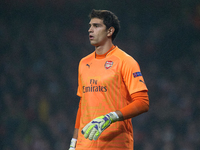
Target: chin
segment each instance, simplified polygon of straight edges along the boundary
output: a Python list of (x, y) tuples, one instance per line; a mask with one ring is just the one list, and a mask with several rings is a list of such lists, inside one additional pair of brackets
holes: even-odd
[(91, 42), (90, 41), (91, 45), (96, 46), (98, 46), (98, 43)]

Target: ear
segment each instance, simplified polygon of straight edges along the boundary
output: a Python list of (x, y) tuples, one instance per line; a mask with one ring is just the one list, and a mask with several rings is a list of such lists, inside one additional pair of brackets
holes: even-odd
[(115, 28), (114, 27), (110, 27), (107, 31), (107, 36), (110, 36), (108, 37), (112, 36), (113, 32), (114, 34)]

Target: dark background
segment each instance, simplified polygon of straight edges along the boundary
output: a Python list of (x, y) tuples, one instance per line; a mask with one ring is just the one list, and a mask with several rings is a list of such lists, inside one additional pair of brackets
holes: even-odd
[(149, 90), (150, 104), (149, 112), (133, 118), (135, 146), (135, 150), (196, 150), (200, 148), (200, 67), (200, 2), (193, 0), (105, 0), (100, 1), (94, 0), (0, 0), (0, 150), (67, 150), (72, 137), (76, 113), (78, 107), (79, 99), (76, 95), (77, 83), (77, 76), (78, 64), (81, 58), (94, 51), (94, 47), (90, 45), (88, 38), (88, 26), (89, 20), (88, 15), (92, 9), (107, 9), (113, 11), (118, 17), (121, 23), (121, 29), (114, 43), (136, 59), (140, 65), (142, 73)]

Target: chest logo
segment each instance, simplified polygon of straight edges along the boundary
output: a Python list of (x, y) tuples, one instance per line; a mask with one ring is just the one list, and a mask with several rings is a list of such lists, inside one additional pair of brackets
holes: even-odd
[(113, 61), (106, 61), (105, 66), (106, 69), (110, 69), (113, 65)]

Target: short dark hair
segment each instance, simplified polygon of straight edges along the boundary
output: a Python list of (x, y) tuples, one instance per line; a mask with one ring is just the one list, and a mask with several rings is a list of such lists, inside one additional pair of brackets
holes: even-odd
[(115, 29), (114, 33), (112, 35), (112, 41), (114, 40), (119, 31), (120, 27), (120, 23), (117, 16), (112, 12), (108, 10), (97, 10), (93, 9), (89, 15), (89, 16), (90, 19), (94, 18), (98, 18), (103, 20), (103, 22), (108, 30), (110, 27), (114, 27)]

